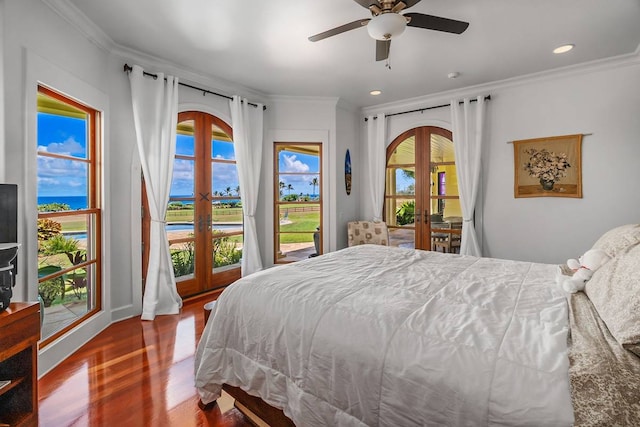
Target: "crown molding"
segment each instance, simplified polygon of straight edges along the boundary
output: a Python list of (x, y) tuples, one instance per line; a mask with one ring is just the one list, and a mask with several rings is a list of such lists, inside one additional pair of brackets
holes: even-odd
[(360, 110), (360, 108), (355, 106), (355, 105), (350, 103), (344, 99), (343, 98), (339, 98), (336, 107), (349, 112), (358, 114)]
[(451, 99), (469, 98), (481, 95), (489, 95), (493, 91), (563, 78), (571, 77), (627, 67), (640, 66), (640, 44), (636, 52), (618, 56), (564, 67), (482, 84), (465, 87), (453, 90), (436, 93), (362, 108), (361, 113), (363, 117), (380, 113), (390, 114), (409, 109), (417, 109), (440, 104), (449, 103)]
[(68, 0), (42, 0), (42, 2), (82, 34), (99, 47), (108, 52), (112, 50), (115, 44), (113, 40), (100, 28), (72, 3)]

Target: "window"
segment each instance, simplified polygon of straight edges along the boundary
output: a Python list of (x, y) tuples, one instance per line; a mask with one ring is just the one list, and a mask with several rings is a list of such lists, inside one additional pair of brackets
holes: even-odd
[(44, 304), (44, 318), (41, 336), (45, 345), (101, 309), (101, 245), (100, 172), (99, 165), (101, 117), (100, 112), (75, 100), (70, 99), (44, 86), (39, 86), (37, 102), (37, 168), (38, 240), (38, 293)]
[(287, 263), (322, 254), (322, 206), (321, 143), (275, 143), (275, 149), (274, 198), (275, 202), (274, 225), (275, 234), (274, 239), (275, 248), (274, 255), (274, 263)]
[[(166, 217), (171, 256), (179, 294), (184, 298), (228, 285), (240, 277), (240, 260), (242, 255), (243, 233), (243, 220), (241, 198), (231, 127), (217, 117), (203, 112), (190, 111), (179, 114), (177, 127), (176, 150), (172, 182)], [(148, 243), (149, 218), (145, 216), (145, 235), (142, 240)], [(148, 253), (145, 244), (145, 273)]]
[(458, 252), (461, 238), (462, 215), (459, 201), (453, 144), (451, 133), (445, 129), (434, 127), (420, 127), (405, 132), (395, 139), (387, 149), (386, 181), (384, 214), (390, 233), (390, 245), (448, 252)]

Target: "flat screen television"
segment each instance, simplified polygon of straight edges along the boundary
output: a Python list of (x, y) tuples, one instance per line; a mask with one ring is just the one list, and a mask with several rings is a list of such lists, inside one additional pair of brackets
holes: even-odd
[(17, 201), (17, 184), (0, 184), (0, 243), (6, 243), (17, 242), (17, 216), (18, 212)]
[[(13, 184), (0, 184), (0, 243), (17, 243), (17, 218), (18, 212), (17, 185)], [(17, 274), (17, 257), (6, 266), (13, 265), (12, 269), (5, 269), (0, 272), (0, 312), (5, 310), (9, 305), (12, 294), (12, 288), (14, 284), (15, 275)]]

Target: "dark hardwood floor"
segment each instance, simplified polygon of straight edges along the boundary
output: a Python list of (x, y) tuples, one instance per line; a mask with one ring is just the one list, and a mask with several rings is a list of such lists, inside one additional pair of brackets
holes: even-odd
[(185, 302), (181, 314), (173, 316), (158, 316), (155, 321), (141, 321), (139, 317), (122, 321), (112, 325), (39, 380), (39, 426), (63, 427), (68, 426), (217, 426), (232, 427), (251, 426), (249, 419), (231, 405), (232, 400), (207, 412), (199, 410), (197, 393), (194, 387), (194, 352), (202, 331), (204, 322), (203, 304), (216, 296)]

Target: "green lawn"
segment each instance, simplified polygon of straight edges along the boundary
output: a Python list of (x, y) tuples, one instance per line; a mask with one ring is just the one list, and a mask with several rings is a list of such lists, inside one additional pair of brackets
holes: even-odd
[[(212, 208), (212, 222), (217, 223), (238, 223), (242, 222), (242, 208)], [(181, 210), (168, 210), (166, 216), (166, 221), (170, 223), (175, 222), (193, 222), (194, 214), (194, 209), (183, 209)]]
[[(313, 234), (320, 223), (320, 214), (318, 211), (302, 212), (294, 212), (291, 210), (287, 217), (291, 223), (281, 225), (281, 243), (288, 243), (313, 242)], [(215, 223), (242, 223), (242, 208), (212, 208), (212, 221)], [(167, 211), (166, 219), (168, 223), (177, 222), (193, 222), (195, 212), (191, 209), (184, 209), (182, 210), (171, 210)], [(82, 220), (65, 220), (62, 218), (56, 220), (61, 223), (65, 232), (70, 231), (86, 231), (86, 221)]]
[(280, 227), (280, 243), (284, 244), (289, 243), (296, 243), (313, 242), (313, 234), (318, 226), (320, 225), (320, 213), (317, 211), (312, 211), (308, 212), (290, 212), (288, 215), (288, 220), (292, 222), (289, 224), (282, 224)]

